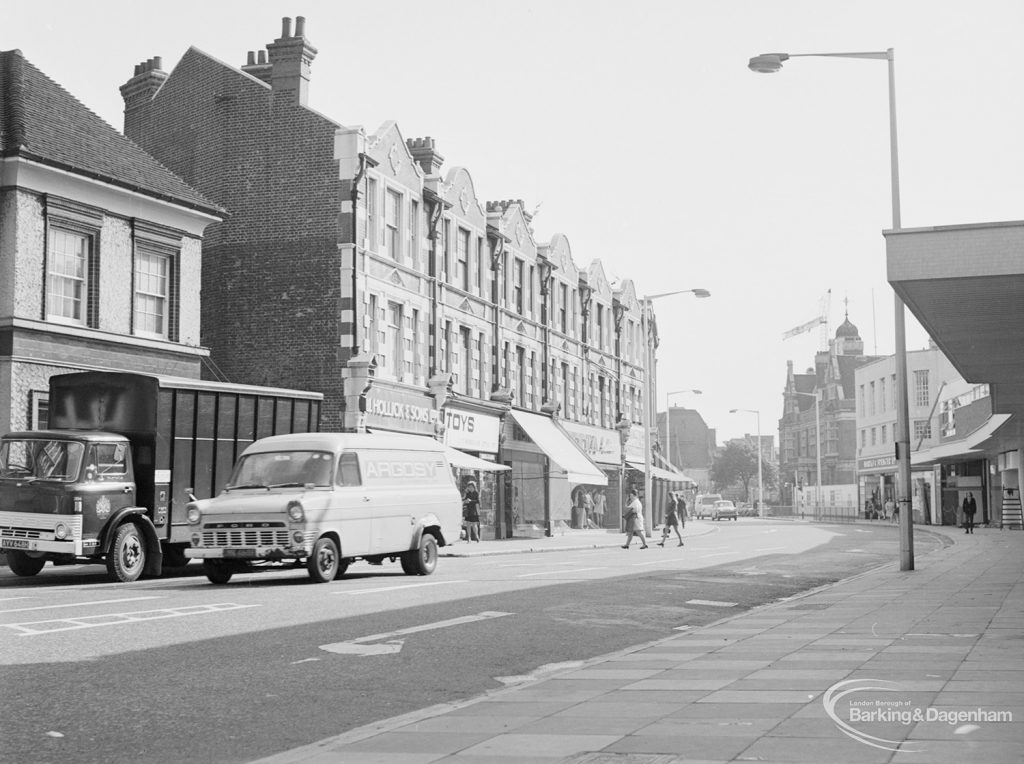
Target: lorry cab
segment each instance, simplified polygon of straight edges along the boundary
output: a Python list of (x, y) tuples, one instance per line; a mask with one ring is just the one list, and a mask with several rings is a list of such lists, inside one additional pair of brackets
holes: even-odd
[[(118, 528), (128, 516), (141, 514), (143, 510), (137, 507), (135, 478), (129, 439), (116, 433), (64, 430), (11, 432), (0, 439), (0, 548), (6, 554), (12, 570), (20, 575), (35, 575), (49, 559), (56, 563), (73, 563), (79, 558), (110, 551)], [(139, 575), (145, 558), (139, 546), (146, 543), (144, 535), (137, 531), (129, 537), (121, 539), (120, 557), (114, 566), (123, 575)], [(154, 533), (150, 543), (157, 543)]]

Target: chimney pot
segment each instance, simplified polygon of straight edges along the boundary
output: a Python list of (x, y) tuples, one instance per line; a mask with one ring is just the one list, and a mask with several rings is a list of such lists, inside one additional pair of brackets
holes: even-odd
[(291, 17), (282, 17), (282, 38), (286, 39), (291, 37)]
[(267, 52), (265, 49), (258, 51), (258, 64), (267, 64)]
[(303, 37), (304, 35), (305, 17), (301, 16), (297, 16), (295, 20), (295, 37)]
[(162, 56), (156, 56), (153, 58), (154, 64), (154, 69), (162, 70)]
[(249, 51), (247, 54), (247, 65), (252, 66), (250, 65), (255, 65), (256, 60), (254, 51)]
[(142, 64), (136, 64), (134, 68), (134, 76), (137, 76), (142, 73)]

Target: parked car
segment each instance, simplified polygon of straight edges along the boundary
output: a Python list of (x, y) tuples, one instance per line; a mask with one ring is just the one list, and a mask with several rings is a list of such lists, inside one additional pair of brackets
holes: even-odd
[(696, 497), (691, 515), (699, 519), (706, 517), (710, 517), (715, 503), (723, 498), (720, 494), (701, 494)]
[(721, 500), (715, 502), (711, 511), (711, 518), (714, 522), (720, 519), (729, 519), (738, 520), (738, 513), (734, 503), (730, 500)]

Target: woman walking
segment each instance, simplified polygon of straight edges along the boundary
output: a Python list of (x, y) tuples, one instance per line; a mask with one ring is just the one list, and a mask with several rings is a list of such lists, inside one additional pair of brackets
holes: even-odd
[(678, 546), (684, 545), (680, 530), (680, 523), (685, 524), (685, 515), (686, 507), (685, 502), (677, 492), (673, 492), (669, 494), (669, 501), (668, 510), (663, 528), (662, 538), (658, 545), (663, 547), (667, 539), (671, 534), (671, 530), (674, 530), (678, 538)]
[(645, 531), (643, 513), (643, 508), (636, 489), (631, 489), (628, 501), (626, 507), (626, 512), (624, 517), (626, 522), (626, 542), (622, 548), (628, 549), (634, 535), (639, 536), (642, 544), (641, 549), (647, 549), (648, 547), (645, 538)]

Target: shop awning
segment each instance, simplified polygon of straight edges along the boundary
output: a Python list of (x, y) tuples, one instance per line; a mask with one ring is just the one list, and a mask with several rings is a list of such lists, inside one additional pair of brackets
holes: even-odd
[(934, 446), (911, 454), (911, 465), (923, 465), (939, 462), (945, 459), (954, 459), (960, 457), (979, 459), (984, 457), (986, 453), (982, 450), (976, 450), (978, 446), (988, 439), (1004, 424), (1010, 419), (1010, 415), (1004, 414), (994, 414), (980, 427), (963, 439)]
[[(675, 472), (651, 465), (651, 477), (669, 482), (682, 484), (691, 484), (696, 485), (696, 482), (683, 473)], [(627, 466), (638, 471), (643, 473), (646, 466), (642, 463), (636, 463), (631, 461), (627, 461)]]
[(593, 485), (607, 485), (607, 477), (576, 444), (568, 434), (547, 417), (535, 414), (513, 410), (509, 413), (517, 423), (563, 472), (570, 483)]
[(508, 466), (479, 458), (449, 446), (446, 450), (449, 463), (453, 466), (461, 469), (465, 469), (477, 471), (500, 471), (511, 470)]

